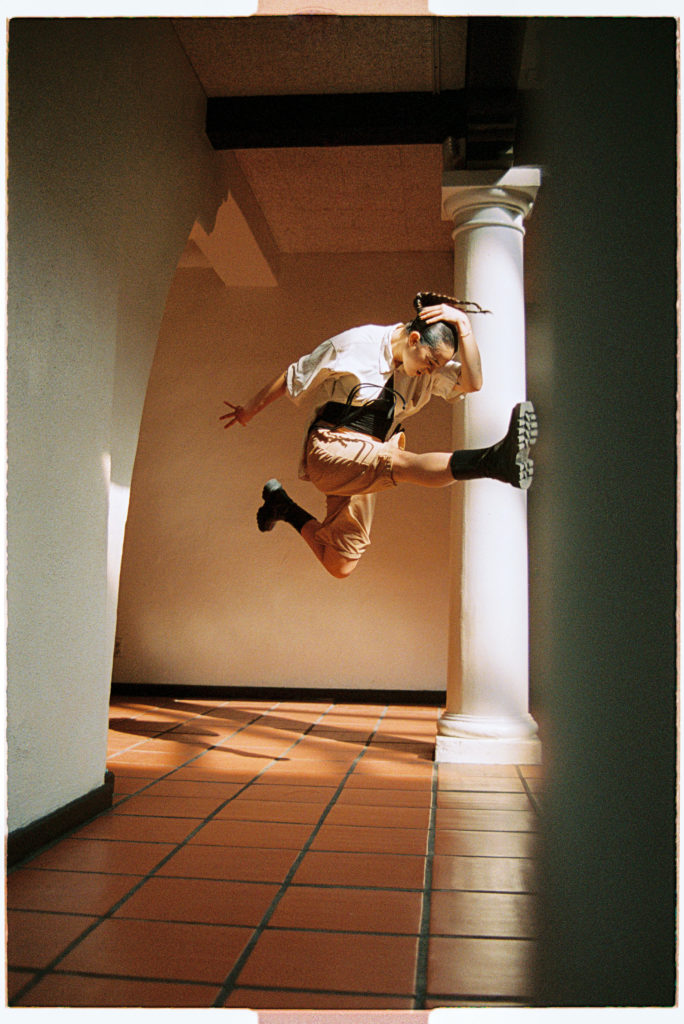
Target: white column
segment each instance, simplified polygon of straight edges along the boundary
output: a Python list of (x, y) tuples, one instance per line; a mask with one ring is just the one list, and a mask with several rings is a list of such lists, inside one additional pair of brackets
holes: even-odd
[[(542, 760), (536, 724), (529, 713), (528, 643), (527, 492), (485, 478), (452, 487), (452, 553), (450, 631), (446, 711), (439, 721), (435, 760), (442, 762), (528, 764)], [(523, 251), (524, 221), (532, 206), (541, 177), (537, 168), (514, 168), (503, 174), (499, 171), (464, 171), (445, 174), (442, 193), (444, 218), (454, 221), (454, 296), (477, 302), (492, 314), (472, 316), (482, 358), (484, 383), (481, 391), (466, 398), (464, 416), (455, 416), (454, 447), (479, 448), (495, 442), (505, 434), (513, 406), (526, 398)]]

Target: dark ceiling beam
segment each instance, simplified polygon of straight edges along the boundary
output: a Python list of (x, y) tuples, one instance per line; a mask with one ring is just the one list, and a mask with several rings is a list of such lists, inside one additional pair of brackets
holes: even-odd
[(519, 109), (518, 83), (527, 18), (469, 17), (468, 24), (465, 89), (440, 92), (421, 92), (225, 97), (210, 98), (207, 103), (206, 132), (216, 150), (263, 148), (444, 144), (448, 139), (454, 167), (505, 167), (512, 163)]
[(518, 86), (527, 19), (519, 17), (470, 17), (468, 21), (466, 60), (466, 129), (459, 148), (466, 167), (508, 166), (513, 162), (517, 123), (519, 114), (519, 97)]
[(464, 91), (447, 91), (437, 94), (425, 92), (210, 98), (207, 104), (206, 132), (214, 149), (229, 149), (421, 144), (442, 143), (449, 136), (462, 136), (466, 125), (466, 96)]

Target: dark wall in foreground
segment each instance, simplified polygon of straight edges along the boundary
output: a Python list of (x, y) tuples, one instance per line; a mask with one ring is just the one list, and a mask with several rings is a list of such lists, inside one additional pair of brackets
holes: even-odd
[(531, 227), (546, 263), (538, 300), (530, 310), (529, 391), (538, 406), (542, 428), (535, 485), (530, 495), (531, 569), (531, 669), (535, 708), (541, 720), (549, 783), (545, 812), (542, 934), (538, 997), (541, 1005), (671, 1005), (674, 999), (675, 931), (675, 765), (676, 380), (675, 23), (673, 19), (546, 19), (541, 29), (542, 93), (529, 105), (520, 162), (542, 163), (544, 179)]

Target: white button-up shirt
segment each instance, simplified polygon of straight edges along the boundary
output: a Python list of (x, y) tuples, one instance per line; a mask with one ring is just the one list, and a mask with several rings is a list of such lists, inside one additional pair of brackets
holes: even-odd
[(393, 430), (406, 419), (417, 412), (435, 395), (449, 401), (465, 398), (465, 391), (461, 382), (461, 362), (454, 358), (443, 367), (419, 377), (409, 377), (401, 367), (395, 369), (391, 344), (392, 335), (400, 323), (388, 326), (366, 325), (348, 330), (329, 339), (288, 367), (286, 377), (287, 394), (296, 405), (304, 405), (308, 400), (312, 406), (313, 420), (327, 401), (345, 402), (352, 391), (359, 384), (363, 385), (353, 397), (354, 406), (381, 397), (383, 386), (389, 382), (394, 372), (393, 389), (400, 395), (395, 402)]

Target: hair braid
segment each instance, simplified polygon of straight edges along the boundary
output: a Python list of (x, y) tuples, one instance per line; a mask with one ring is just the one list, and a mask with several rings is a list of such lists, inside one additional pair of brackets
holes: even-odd
[(460, 309), (468, 313), (490, 313), (491, 311), (482, 308), (478, 303), (467, 300), (462, 300), (436, 293), (430, 292), (418, 292), (412, 302), (417, 313), (427, 306), (443, 303)]

